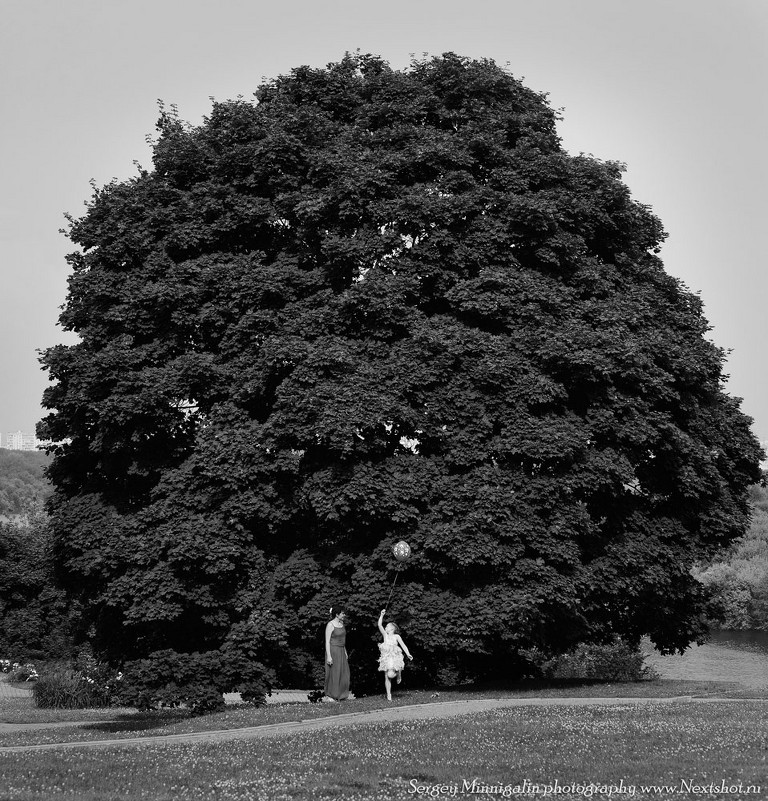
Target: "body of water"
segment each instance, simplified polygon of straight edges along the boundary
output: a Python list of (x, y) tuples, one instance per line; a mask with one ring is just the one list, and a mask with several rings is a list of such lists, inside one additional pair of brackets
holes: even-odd
[(768, 688), (768, 631), (719, 631), (713, 633), (709, 641), (701, 646), (693, 645), (681, 656), (662, 656), (655, 651), (649, 641), (643, 640), (642, 649), (647, 655), (646, 664), (653, 666), (663, 679), (737, 682), (749, 688)]

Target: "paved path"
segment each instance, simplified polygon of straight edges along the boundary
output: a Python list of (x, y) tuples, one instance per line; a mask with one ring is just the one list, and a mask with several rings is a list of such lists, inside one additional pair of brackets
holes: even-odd
[(32, 693), (31, 688), (21, 687), (15, 687), (8, 683), (7, 678), (7, 674), (0, 674), (0, 699), (4, 698), (19, 697), (31, 697)]
[(386, 708), (312, 719), (251, 727), (180, 734), (57, 743), (22, 746), (0, 747), (0, 754), (36, 751), (79, 748), (127, 747), (146, 745), (169, 745), (194, 742), (219, 742), (236, 739), (250, 739), (353, 725), (411, 720), (444, 718), (510, 707), (551, 706), (626, 706), (669, 703), (754, 702), (754, 699), (696, 698), (689, 696), (667, 698), (528, 698), (476, 699), (464, 701), (441, 702)]
[[(266, 697), (266, 704), (272, 704), (295, 703), (309, 703), (308, 694), (310, 690), (295, 690), (285, 689), (283, 690), (273, 690), (271, 694)], [(243, 703), (239, 693), (224, 693), (225, 704), (234, 704)]]

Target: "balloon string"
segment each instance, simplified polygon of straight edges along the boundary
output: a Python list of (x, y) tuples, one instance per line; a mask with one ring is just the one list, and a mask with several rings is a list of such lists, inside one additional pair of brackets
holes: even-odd
[(390, 599), (391, 599), (393, 590), (394, 590), (395, 584), (399, 575), (400, 569), (399, 565), (397, 569), (397, 570), (392, 586), (390, 590), (389, 596), (385, 605), (385, 609), (388, 608)]

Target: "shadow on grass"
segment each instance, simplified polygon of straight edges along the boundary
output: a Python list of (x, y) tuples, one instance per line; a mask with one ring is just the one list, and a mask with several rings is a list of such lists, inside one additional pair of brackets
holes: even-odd
[(107, 733), (138, 732), (150, 731), (174, 724), (192, 717), (191, 713), (182, 710), (141, 713), (130, 715), (122, 715), (107, 721), (91, 722), (80, 727), (85, 730)]

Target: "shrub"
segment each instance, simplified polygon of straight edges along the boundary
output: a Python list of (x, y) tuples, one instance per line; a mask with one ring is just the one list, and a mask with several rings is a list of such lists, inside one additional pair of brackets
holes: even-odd
[(257, 662), (249, 660), (241, 654), (223, 652), (181, 653), (171, 650), (155, 651), (146, 659), (137, 660), (126, 665), (125, 679), (121, 695), (122, 701), (140, 709), (184, 706), (195, 712), (202, 713), (219, 710), (224, 706), (223, 692), (239, 691), (243, 702), (263, 706), (269, 687), (264, 678), (265, 672), (264, 666)]
[(111, 688), (85, 675), (71, 665), (59, 664), (43, 669), (33, 688), (33, 698), (36, 706), (42, 708), (75, 709), (110, 706), (113, 697)]
[(639, 681), (657, 678), (655, 670), (650, 666), (644, 665), (645, 657), (638, 648), (630, 645), (617, 637), (613, 642), (606, 644), (580, 644), (569, 652), (545, 661), (540, 665), (541, 672), (546, 678), (563, 679), (582, 679), (602, 681)]
[(122, 684), (122, 675), (106, 664), (95, 659), (90, 649), (85, 647), (74, 662), (51, 662), (41, 666), (33, 691), (33, 698), (37, 706), (43, 708), (86, 708), (111, 706), (120, 702), (119, 691)]

